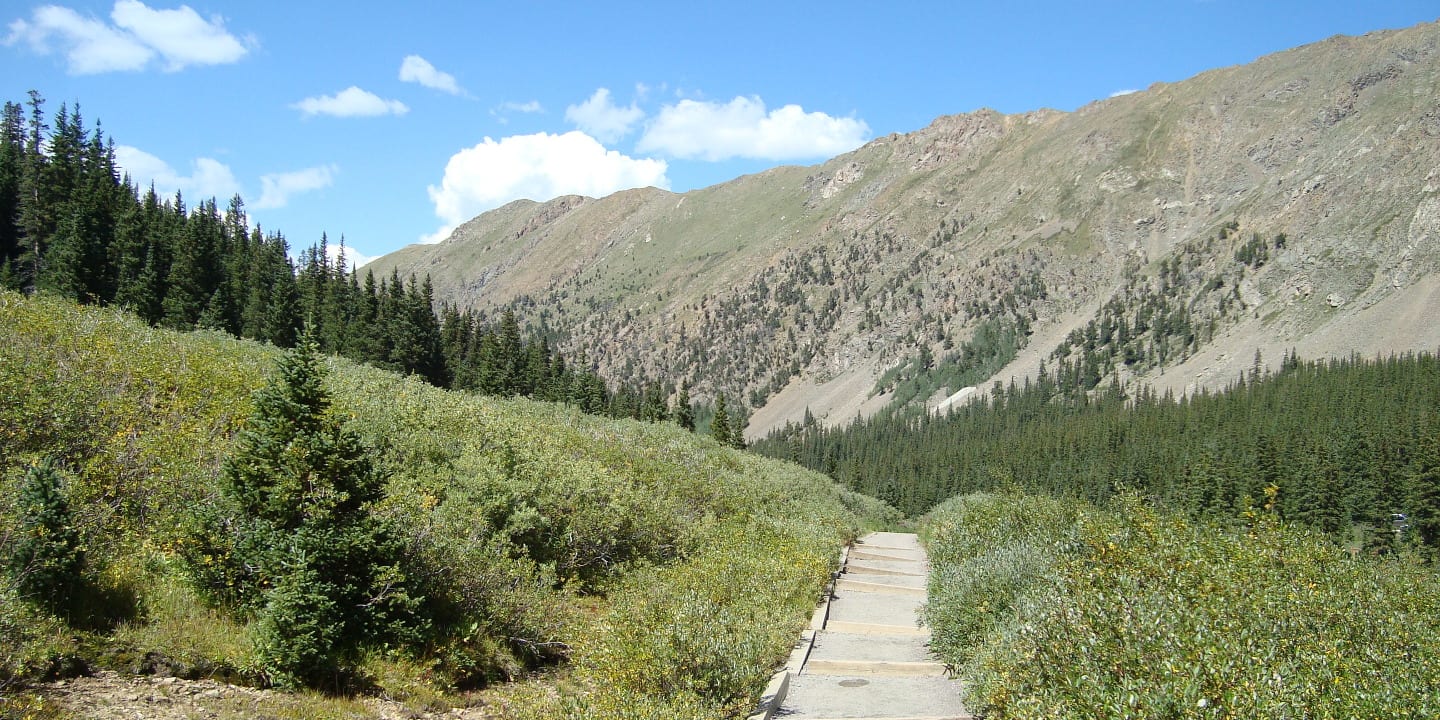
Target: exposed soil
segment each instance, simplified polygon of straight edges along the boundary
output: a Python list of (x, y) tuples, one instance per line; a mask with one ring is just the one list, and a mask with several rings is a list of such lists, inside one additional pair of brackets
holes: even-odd
[(379, 698), (338, 699), (330, 701), (285, 692), (230, 685), (211, 680), (188, 680), (172, 677), (138, 676), (100, 670), (91, 677), (81, 677), (38, 685), (25, 693), (41, 696), (60, 716), (98, 720), (185, 720), (247, 718), (297, 718), (321, 714), (330, 716), (382, 720), (477, 720), (496, 717), (481, 707), (457, 708), (437, 711)]

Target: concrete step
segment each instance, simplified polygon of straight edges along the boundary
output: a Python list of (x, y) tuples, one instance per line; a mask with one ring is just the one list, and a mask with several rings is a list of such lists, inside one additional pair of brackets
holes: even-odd
[(852, 660), (825, 660), (811, 658), (806, 664), (802, 675), (878, 676), (893, 677), (942, 677), (946, 675), (946, 667), (941, 663), (929, 661), (874, 661)]
[(893, 559), (917, 561), (928, 561), (928, 556), (923, 549), (897, 548), (867, 545), (856, 545), (851, 547), (851, 552), (862, 555), (878, 555), (885, 556), (889, 559)]
[(775, 716), (779, 718), (803, 718), (807, 720), (851, 718), (873, 718), (931, 720), (971, 718), (960, 699), (961, 684), (943, 677), (890, 677), (871, 675), (800, 675), (791, 678), (786, 698)]
[(854, 635), (881, 636), (895, 636), (918, 637), (928, 641), (930, 634), (929, 629), (913, 626), (907, 626), (873, 623), (838, 621), (832, 620), (824, 627), (833, 632)]
[(916, 629), (920, 606), (925, 599), (904, 595), (893, 595), (889, 593), (865, 592), (836, 588), (834, 599), (829, 600), (829, 622), (871, 622), (878, 625), (905, 625)]
[(876, 573), (865, 567), (857, 568), (847, 567), (841, 578), (867, 583), (889, 585), (910, 588), (925, 589), (928, 580), (927, 575), (900, 573), (889, 571)]
[[(752, 718), (801, 718), (805, 720), (838, 720), (857, 717), (878, 720), (967, 720), (971, 718), (961, 701), (961, 684), (946, 677), (946, 668), (929, 653), (929, 631), (918, 624), (919, 611), (926, 596), (928, 559), (915, 534), (877, 532), (859, 540), (841, 556), (846, 565), (834, 583), (832, 596), (812, 617), (813, 633), (802, 638), (803, 654), (798, 646), (785, 672), (778, 673), (766, 695), (770, 698)], [(793, 667), (803, 657), (798, 674)]]
[(918, 611), (924, 600), (923, 595), (900, 595), (849, 589), (837, 580), (837, 588), (829, 609), (829, 622), (853, 622), (918, 627)]
[(913, 576), (918, 577), (927, 577), (929, 567), (922, 563), (906, 561), (880, 560), (861, 559), (852, 557), (845, 566), (845, 573)]
[(864, 549), (868, 547), (886, 547), (898, 549), (915, 550), (923, 551), (923, 547), (920, 543), (917, 535), (913, 533), (875, 532), (858, 539), (855, 544), (856, 548)]
[(927, 596), (923, 578), (914, 578), (921, 581), (919, 584), (902, 584), (902, 580), (910, 579), (902, 577), (885, 577), (882, 582), (879, 576), (866, 576), (878, 578), (874, 580), (860, 580), (848, 575), (843, 575), (834, 583), (837, 593), (844, 591), (885, 594), (916, 597), (922, 599)]
[(852, 559), (915, 562), (925, 563), (927, 559), (923, 551), (892, 550), (872, 550), (852, 549), (848, 556)]
[(833, 627), (815, 635), (805, 671), (809, 672), (809, 665), (819, 661), (893, 662), (908, 663), (933, 663), (934, 659), (930, 654), (926, 643), (928, 639), (922, 636), (893, 634), (881, 635), (865, 635), (838, 632)]

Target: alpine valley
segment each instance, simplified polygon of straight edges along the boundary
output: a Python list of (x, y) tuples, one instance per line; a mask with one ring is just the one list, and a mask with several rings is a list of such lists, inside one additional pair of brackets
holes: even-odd
[(1043, 109), (1013, 116), (987, 110), (938, 118), (923, 130), (881, 137), (818, 166), (778, 168), (681, 195), (649, 187), (597, 199), (567, 195), (544, 203), (519, 201), (480, 215), (439, 244), (411, 246), (375, 261), (375, 273), (431, 276), (437, 300), (490, 313), (510, 306), (607, 378), (688, 383), (697, 398), (725, 394), (751, 412), (747, 435), (755, 438), (808, 414), (831, 426), (902, 403), (942, 408), (972, 393), (1044, 372), (1087, 387), (1138, 382), (1178, 393), (1221, 387), (1258, 363), (1275, 366), (1287, 352), (1308, 358), (1437, 349), (1440, 340), (1440, 24), (1328, 40), (1063, 112)]

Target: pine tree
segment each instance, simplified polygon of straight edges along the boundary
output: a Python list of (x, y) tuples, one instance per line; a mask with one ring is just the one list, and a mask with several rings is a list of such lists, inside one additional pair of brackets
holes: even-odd
[(0, 264), (8, 263), (19, 255), (21, 238), (17, 224), (20, 206), (21, 178), (25, 161), (24, 148), (24, 123), (22, 105), (6, 101), (0, 120)]
[(222, 581), (235, 589), (232, 598), (259, 614), (258, 646), (262, 663), (278, 685), (332, 685), (365, 643), (379, 643), (401, 630), (415, 603), (406, 595), (397, 542), (370, 509), (382, 497), (385, 479), (370, 461), (358, 437), (346, 429), (330, 414), (321, 355), (309, 335), (280, 359), (274, 379), (254, 396), (255, 407), (222, 471), (222, 487), (232, 516), (206, 525), (212, 536), (197, 545), (222, 550), (223, 576), (196, 566), (210, 563), (202, 558), (189, 557), (192, 573), (213, 593)]
[(694, 408), (688, 390), (688, 383), (682, 383), (679, 391), (673, 416), (677, 423), (683, 428), (691, 432), (695, 432), (695, 423)]
[(25, 476), (19, 495), (20, 522), (17, 542), (9, 554), (7, 568), (20, 594), (36, 604), (52, 612), (63, 612), (65, 605), (82, 581), (82, 574), (86, 565), (85, 553), (63, 492), (61, 474), (51, 462), (47, 460), (31, 466)]
[(18, 216), (16, 221), (20, 245), (14, 267), (20, 289), (33, 292), (43, 268), (43, 258), (53, 226), (52, 190), (47, 185), (47, 159), (42, 149), (48, 130), (43, 111), (44, 99), (33, 89), (29, 94), (30, 115), (27, 124), (19, 186)]
[(739, 449), (746, 449), (748, 445), (743, 434), (748, 423), (742, 406), (739, 411), (730, 419), (730, 436), (728, 444), (732, 447)]
[(717, 396), (715, 413), (711, 420), (710, 429), (711, 436), (723, 445), (730, 445), (733, 437), (729, 422), (729, 417), (724, 394)]
[(1421, 543), (1431, 548), (1440, 548), (1440, 434), (1432, 432), (1422, 439), (1406, 484), (1405, 497), (1411, 529)]
[(513, 311), (507, 310), (502, 316), (493, 352), (493, 358), (487, 363), (491, 369), (491, 377), (485, 384), (494, 394), (512, 395), (516, 394), (520, 385), (518, 376), (522, 353), (522, 343), (518, 321)]

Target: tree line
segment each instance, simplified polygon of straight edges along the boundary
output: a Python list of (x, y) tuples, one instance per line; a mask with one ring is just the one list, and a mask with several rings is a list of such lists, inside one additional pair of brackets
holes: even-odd
[(823, 428), (812, 420), (784, 427), (752, 446), (757, 452), (793, 460), (826, 473), (847, 486), (886, 500), (913, 516), (956, 494), (1012, 486), (1104, 503), (1120, 488), (1132, 489), (1198, 516), (1232, 520), (1244, 511), (1248, 499), (1263, 499), (1266, 487), (1277, 487), (1277, 509), (1288, 520), (1364, 542), (1376, 550), (1408, 537), (1430, 548), (1440, 548), (1440, 360), (1430, 353), (1304, 361), (1287, 352), (1276, 372), (1267, 372), (1258, 353), (1254, 368), (1220, 391), (1179, 397), (1111, 382), (1095, 392), (1063, 391), (1053, 371), (1042, 367), (1037, 380), (993, 386), (988, 399), (956, 408), (942, 416), (896, 412), (838, 428)]
[(43, 98), (33, 90), (25, 104), (7, 102), (0, 118), (0, 288), (61, 296), (81, 303), (115, 306), (137, 314), (150, 324), (178, 330), (213, 329), (291, 349), (307, 326), (320, 351), (403, 373), (419, 375), (436, 386), (571, 403), (590, 413), (649, 420), (694, 418), (694, 407), (680, 408), (679, 389), (658, 384), (611, 386), (584, 363), (566, 359), (545, 340), (526, 338), (513, 311), (495, 317), (436, 305), (429, 279), (401, 278), (396, 270), (382, 279), (347, 266), (343, 243), (333, 260), (326, 236), (292, 258), (285, 235), (250, 225), (242, 198), (236, 194), (222, 210), (212, 197), (190, 208), (180, 192), (162, 199), (154, 187), (140, 189), (116, 165), (114, 143), (98, 125), (87, 131), (79, 108), (62, 105), (51, 120), (46, 117)]

